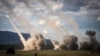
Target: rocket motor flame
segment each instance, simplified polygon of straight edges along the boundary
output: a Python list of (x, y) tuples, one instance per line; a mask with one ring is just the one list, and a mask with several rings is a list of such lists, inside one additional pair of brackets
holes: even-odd
[(48, 34), (48, 32), (46, 30), (42, 31), (46, 34)]

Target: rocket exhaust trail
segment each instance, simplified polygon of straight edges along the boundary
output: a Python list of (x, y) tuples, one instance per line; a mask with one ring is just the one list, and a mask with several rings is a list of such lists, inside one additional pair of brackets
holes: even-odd
[(24, 19), (22, 18), (24, 17), (19, 17), (21, 16), (15, 18), (17, 19), (19, 23), (21, 23), (24, 28), (28, 31), (29, 31), (30, 34), (32, 38), (36, 32), (30, 25), (28, 21)]
[[(15, 5), (15, 4), (11, 4), (7, 1), (9, 0), (1, 0), (1, 2), (2, 2), (4, 6), (6, 6), (9, 12), (9, 14), (13, 14), (15, 17), (17, 12), (14, 12), (14, 10), (11, 6), (11, 5)], [(18, 21), (19, 19), (19, 21), (25, 29), (29, 31), (31, 36), (33, 36), (33, 32), (31, 27), (30, 27), (28, 22), (26, 22), (28, 21), (24, 19), (24, 20), (16, 18)], [(26, 3), (27, 7), (29, 6), (27, 4), (29, 3), (25, 0), (26, 1), (22, 0)], [(17, 2), (15, 2), (16, 3), (17, 5)], [(17, 0), (13, 0), (15, 1)], [(31, 35), (31, 33), (32, 33), (32, 34)]]
[(56, 23), (58, 26), (59, 27), (66, 33), (68, 34), (66, 35), (70, 35), (70, 33), (61, 25), (59, 21), (56, 22)]
[[(29, 22), (24, 18), (22, 17), (24, 16), (17, 16), (16, 18), (27, 31), (29, 31), (29, 32), (32, 38), (33, 36), (34, 38), (35, 33), (37, 33), (34, 28), (32, 28)], [(33, 11), (29, 9), (32, 9), (29, 4), (27, 0), (22, 0), (25, 5), (25, 8), (28, 8), (30, 12), (31, 12)], [(16, 12), (16, 14), (19, 13), (21, 12)], [(16, 3), (18, 3), (17, 0)], [(20, 9), (20, 8), (19, 7), (19, 9)], [(33, 13), (31, 13), (31, 14), (32, 14)], [(20, 20), (20, 18), (21, 18), (21, 19)]]
[(43, 32), (47, 37), (49, 37), (50, 42), (51, 40), (51, 44), (52, 42), (55, 47), (55, 45), (53, 39), (52, 40), (50, 36), (49, 36), (47, 31), (45, 29)]
[[(49, 12), (51, 14), (58, 16), (60, 18), (67, 18), (66, 15), (66, 14), (59, 13), (54, 11), (50, 8), (49, 8), (48, 4), (49, 6), (49, 4), (46, 3), (47, 5), (44, 5), (45, 4), (41, 1), (37, 0), (37, 2), (41, 3), (41, 4), (45, 6), (45, 7)], [(73, 27), (73, 31), (79, 36), (79, 33), (77, 23), (72, 17), (70, 21), (74, 21), (72, 22), (70, 22), (69, 25), (71, 25)], [(64, 30), (65, 30), (62, 26), (61, 28)], [(67, 32), (69, 31), (66, 30), (67, 35), (68, 33)], [(68, 21), (67, 19), (66, 21)]]
[(11, 24), (18, 34), (20, 38), (20, 41), (21, 39), (23, 46), (24, 44), (24, 49), (26, 45), (26, 42), (24, 38), (18, 29), (12, 21), (11, 18), (10, 20), (8, 15), (7, 17)]
[(60, 25), (60, 27), (68, 34), (66, 35), (70, 35), (70, 34), (64, 27)]
[[(32, 12), (36, 12), (36, 10), (34, 11), (34, 10), (33, 11), (29, 4), (27, 0), (24, 1), (24, 3), (26, 5), (26, 7), (30, 9), (30, 11), (32, 11)], [(20, 19), (21, 23), (23, 24), (22, 22), (26, 20), (22, 20), (22, 21)], [(39, 18), (42, 18), (40, 16), (37, 15)], [(31, 38), (33, 35), (32, 33), (30, 33), (31, 34)], [(27, 25), (25, 22), (24, 26)], [(37, 1), (37, 2), (40, 2), (40, 1)], [(46, 21), (49, 21), (45, 19)], [(27, 27), (25, 27), (26, 29)], [(28, 26), (30, 26), (28, 25)], [(30, 27), (28, 29), (30, 28)], [(66, 30), (66, 31), (68, 31)], [(47, 8), (47, 7), (46, 7)]]
[[(48, 4), (43, 2), (44, 0), (42, 1), (37, 0), (37, 2), (43, 4), (47, 10), (48, 9), (48, 10), (54, 12), (47, 6), (46, 5), (48, 5)], [(26, 5), (26, 7), (28, 7), (30, 9), (30, 11), (34, 11), (35, 12), (36, 10), (35, 11), (34, 10), (32, 10), (32, 8), (30, 7), (30, 5), (27, 0), (23, 0), (24, 4)], [(60, 26), (66, 33), (69, 34), (68, 31), (66, 29), (64, 29), (64, 27)], [(31, 35), (34, 35), (30, 33)], [(45, 20), (47, 21), (46, 19)], [(27, 27), (24, 27), (27, 28)], [(22, 23), (23, 21), (21, 23)], [(49, 9), (48, 8), (49, 8)], [(41, 17), (40, 18), (41, 18)], [(24, 20), (25, 21), (25, 20)], [(29, 26), (29, 25), (28, 26)]]
[[(53, 14), (52, 12), (54, 12), (48, 7), (42, 3), (41, 3), (42, 2), (37, 0), (37, 2), (38, 2), (42, 4), (46, 7), (45, 8), (49, 10), (50, 13)], [(65, 27), (59, 26), (69, 35), (71, 34), (65, 29), (63, 28)], [(42, 16), (38, 15), (37, 16), (42, 19), (46, 17), (40, 17)], [(44, 19), (47, 23), (48, 23), (48, 20)], [(31, 9), (32, 8), (28, 7), (29, 8)], [(52, 27), (53, 29), (55, 28), (53, 27)], [(28, 3), (27, 5), (29, 5)], [(33, 9), (32, 11), (34, 11)], [(48, 9), (48, 8), (49, 8), (50, 9)], [(57, 14), (57, 16), (58, 16), (58, 15)], [(50, 27), (51, 27), (51, 26), (50, 25)], [(51, 11), (51, 12), (50, 12), (50, 11)]]
[[(24, 38), (20, 32), (12, 21), (11, 18), (10, 20), (8, 14), (7, 17), (11, 24), (18, 34), (22, 43), (24, 45), (24, 49), (26, 45), (26, 42)], [(13, 7), (12, 9), (11, 4), (8, 4), (10, 3), (6, 0), (1, 0), (1, 2), (2, 2), (4, 6), (6, 6), (9, 12), (9, 14), (11, 14), (15, 15), (14, 11), (13, 13)]]

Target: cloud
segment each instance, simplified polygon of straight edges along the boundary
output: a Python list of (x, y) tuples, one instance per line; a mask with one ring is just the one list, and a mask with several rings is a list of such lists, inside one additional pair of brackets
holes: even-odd
[[(78, 21), (79, 23), (81, 18), (81, 23), (82, 24), (78, 23), (79, 24), (82, 25), (78, 27), (82, 27), (83, 25), (83, 29), (85, 26), (85, 28), (89, 28), (96, 27), (94, 28), (98, 27), (95, 25), (98, 25), (97, 23), (95, 24), (95, 22), (91, 20), (92, 16), (94, 19), (96, 14), (96, 16), (99, 15), (100, 15), (100, 9), (99, 5), (100, 7), (99, 3), (100, 4), (99, 2), (100, 0), (15, 0), (18, 2), (14, 2), (16, 1), (14, 0), (15, 1), (11, 0), (12, 2), (9, 3), (13, 3), (11, 5), (13, 4), (17, 4), (15, 5), (17, 6), (13, 7), (15, 12), (16, 12), (17, 15), (21, 15), (23, 18), (24, 19), (28, 19), (26, 18), (31, 19), (29, 18), (33, 19), (34, 18), (30, 18), (34, 15), (39, 18), (35, 18), (37, 19), (33, 21), (35, 22), (31, 22), (30, 24), (35, 26), (34, 23), (35, 25), (36, 23), (36, 27), (39, 22), (40, 21), (36, 21), (37, 20), (42, 18), (42, 19), (46, 18), (48, 22), (48, 18), (53, 18), (49, 20), (51, 20), (50, 22), (49, 21), (50, 25), (54, 25), (55, 22), (51, 23), (53, 22), (51, 22), (52, 20), (56, 21), (64, 21), (61, 16), (62, 16), (65, 15), (63, 16), (71, 15), (77, 17), (80, 16), (78, 20), (76, 19), (78, 18), (75, 18), (76, 24)], [(4, 2), (7, 0), (2, 0), (5, 6), (3, 9), (0, 9), (0, 11), (4, 11), (3, 10), (6, 11), (5, 7), (7, 7), (8, 9), (8, 6), (11, 10), (12, 7), (10, 5), (8, 2)], [(68, 23), (67, 20), (68, 21), (67, 17), (64, 17), (65, 20), (66, 18), (66, 22), (64, 23)], [(60, 17), (56, 18), (55, 16), (59, 16), (59, 15), (57, 14), (61, 14), (60, 15)], [(43, 20), (42, 22), (41, 20), (40, 24), (44, 24)], [(1, 5), (2, 7), (4, 6), (2, 5)], [(60, 13), (61, 11), (63, 13)], [(49, 17), (47, 16), (48, 14), (49, 16)], [(72, 25), (71, 22), (70, 25)], [(84, 17), (87, 16), (89, 17)], [(83, 20), (86, 19), (88, 20)], [(99, 20), (100, 20), (100, 19), (96, 19)], [(74, 22), (73, 24), (75, 24)], [(40, 25), (39, 27), (41, 27)], [(34, 3), (35, 2), (37, 3)], [(32, 4), (33, 3), (35, 4)], [(22, 6), (24, 7), (21, 7)], [(31, 7), (28, 7), (29, 6)], [(65, 13), (67, 14), (64, 14)], [(43, 17), (44, 16), (46, 17)]]
[(63, 6), (63, 4), (61, 0), (55, 0), (57, 1), (49, 0), (51, 1), (47, 2), (48, 4), (52, 9), (52, 10), (56, 11), (54, 10), (58, 10), (62, 8)]
[(62, 3), (56, 3), (58, 4), (54, 4), (52, 8), (54, 10), (61, 9), (63, 5)]
[(88, 11), (84, 10), (84, 11), (81, 10), (77, 12), (67, 11), (66, 14), (78, 16), (80, 16), (88, 14)]
[(86, 0), (88, 1), (85, 0), (83, 3), (85, 4), (82, 6), (84, 10), (85, 7), (88, 12), (88, 14), (94, 14), (98, 15), (99, 14), (100, 16), (100, 5), (99, 4), (100, 0), (94, 0), (90, 1), (92, 0)]
[(100, 17), (99, 18), (98, 16), (97, 21), (100, 21)]
[(67, 0), (63, 0), (63, 2), (64, 6), (63, 6), (62, 10), (67, 11), (79, 11), (81, 6), (85, 5), (79, 0), (69, 0), (71, 1)]
[(91, 0), (93, 1), (89, 0), (69, 0), (71, 1), (67, 0), (63, 0), (63, 6), (62, 11), (66, 12), (68, 14), (73, 15), (77, 15), (75, 16), (79, 15), (77, 16), (88, 15), (100, 15), (100, 4), (99, 6), (100, 2), (99, 4), (100, 0)]

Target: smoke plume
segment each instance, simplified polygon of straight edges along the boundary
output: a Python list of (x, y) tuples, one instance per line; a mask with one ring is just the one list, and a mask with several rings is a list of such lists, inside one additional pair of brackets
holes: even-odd
[(24, 46), (25, 49), (26, 46), (26, 42), (23, 36), (20, 32), (12, 21), (7, 14), (7, 17), (14, 28), (17, 32), (20, 38), (20, 39), (22, 42)]
[(76, 36), (72, 35), (73, 36), (65, 36), (64, 39), (64, 43), (68, 46), (66, 47), (70, 50), (77, 50), (78, 48), (78, 43), (77, 45), (78, 38)]
[[(45, 26), (48, 26), (53, 29), (54, 29), (55, 33), (56, 33), (57, 37), (62, 38), (63, 36), (63, 31), (61, 31), (62, 26), (57, 26), (60, 24), (56, 25), (58, 24), (56, 23), (58, 19), (61, 19), (65, 21), (66, 23), (64, 24), (69, 24), (73, 29), (73, 30), (76, 35), (76, 36), (71, 35), (66, 32), (66, 35), (69, 35), (67, 36), (65, 36), (63, 42), (63, 44), (57, 43), (54, 44), (55, 48), (53, 49), (66, 50), (77, 50), (79, 46), (78, 46), (77, 42), (80, 37), (81, 37), (80, 35), (79, 28), (77, 23), (72, 16), (69, 16), (65, 13), (67, 12), (62, 11), (61, 8), (63, 7), (63, 3), (61, 2), (56, 2), (55, 0), (55, 2), (51, 0), (31, 0), (27, 1), (29, 0), (12, 0), (15, 2), (13, 3), (12, 3), (7, 0), (1, 0), (1, 1), (8, 10), (10, 12), (7, 14), (14, 15), (15, 19), (19, 20), (18, 21), (23, 27), (24, 28), (28, 31), (29, 31), (29, 32), (31, 36), (28, 40), (25, 40), (23, 36), (22, 36), (17, 28), (14, 27), (17, 27), (13, 25), (13, 22), (12, 24), (15, 29), (18, 33), (23, 44), (25, 48), (26, 49), (30, 50), (32, 49), (36, 49), (40, 50), (44, 49), (45, 45), (45, 40), (43, 36), (41, 35), (43, 34), (36, 34), (36, 35), (34, 34), (38, 32), (36, 31), (35, 30), (35, 29), (31, 27), (29, 21), (25, 19), (29, 18), (28, 19), (32, 17), (33, 15), (33, 14), (39, 18), (40, 20), (42, 17), (43, 21), (44, 19), (47, 25)], [(86, 35), (88, 35), (89, 39), (89, 41), (85, 42), (81, 42), (80, 45), (80, 49), (93, 49), (95, 45), (96, 43), (97, 45), (97, 42), (95, 38), (95, 36), (96, 32), (94, 31), (88, 31), (87, 30)], [(29, 1), (36, 2), (38, 5), (33, 7), (32, 8), (29, 2), (31, 2)], [(45, 11), (47, 13), (42, 13), (41, 10)], [(68, 30), (63, 29), (66, 31)], [(60, 6), (60, 7), (58, 6), (59, 4)], [(38, 9), (35, 8), (39, 7), (38, 8)], [(20, 6), (21, 5), (23, 6)]]
[(93, 48), (97, 45), (97, 41), (95, 36), (96, 32), (94, 31), (88, 30), (90, 31), (86, 31), (86, 35), (88, 35), (89, 39), (88, 41), (82, 42), (80, 44), (80, 49), (83, 50), (93, 50)]

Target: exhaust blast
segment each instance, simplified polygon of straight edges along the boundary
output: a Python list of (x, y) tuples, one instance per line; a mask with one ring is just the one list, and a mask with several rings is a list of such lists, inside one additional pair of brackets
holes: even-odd
[[(48, 2), (45, 1), (43, 2), (39, 0), (37, 2), (41, 4), (47, 9), (45, 10), (48, 10), (49, 15), (53, 15), (58, 17), (59, 18), (63, 19), (72, 27), (75, 34), (79, 37), (80, 37), (80, 35), (79, 28), (77, 23), (72, 16), (69, 16), (64, 12), (60, 10), (60, 12), (56, 12), (56, 11), (51, 8), (53, 7), (50, 7), (50, 3), (49, 5)], [(44, 18), (44, 21), (45, 19), (47, 23), (46, 17), (43, 17), (39, 16), (40, 18)], [(54, 23), (52, 24), (52, 22), (49, 24), (50, 27), (50, 24), (53, 25), (54, 25)], [(65, 30), (62, 26), (61, 28)], [(43, 5), (45, 4), (47, 4), (47, 5)], [(54, 28), (53, 26), (51, 27)], [(60, 8), (61, 8), (61, 7), (60, 6)], [(47, 16), (47, 18), (48, 18), (48, 17)], [(52, 17), (51, 16), (51, 18), (52, 18)]]
[(78, 38), (76, 36), (72, 35), (70, 36), (65, 36), (64, 39), (64, 44), (66, 44), (68, 49), (71, 50), (77, 50), (78, 48), (78, 43), (77, 45)]
[(98, 43), (95, 36), (96, 32), (94, 31), (89, 30), (88, 32), (87, 30), (85, 34), (88, 35), (89, 38), (88, 41), (80, 42), (80, 50), (93, 50), (94, 48)]
[(28, 22), (24, 19), (22, 19), (24, 18), (19, 16), (15, 18), (19, 21), (17, 22), (20, 22), (23, 27), (30, 33), (31, 37), (35, 37), (34, 36), (36, 32), (35, 29), (34, 29), (30, 26), (29, 22)]
[(20, 41), (21, 39), (23, 46), (24, 44), (24, 49), (26, 46), (26, 42), (23, 36), (22, 35), (13, 22), (9, 17), (7, 14), (6, 18), (7, 17), (11, 24), (14, 28), (18, 34), (20, 38)]

